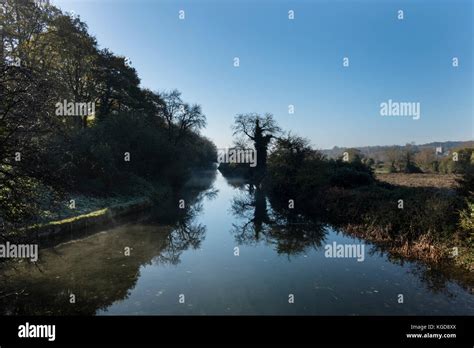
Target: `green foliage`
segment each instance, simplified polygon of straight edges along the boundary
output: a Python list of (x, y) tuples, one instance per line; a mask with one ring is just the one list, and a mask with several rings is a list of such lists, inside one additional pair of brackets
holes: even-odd
[[(459, 149), (454, 149), (450, 155), (444, 158), (440, 161), (439, 168), (439, 172), (447, 174), (462, 174), (470, 170), (474, 164), (474, 148), (463, 148)], [(457, 162), (454, 158), (454, 153), (457, 153)]]
[(468, 200), (467, 205), (467, 207), (463, 210), (460, 213), (460, 220), (459, 224), (462, 230), (470, 233), (470, 236), (471, 240), (474, 239), (474, 202), (469, 202)]
[(464, 209), (460, 210), (459, 217), (459, 226), (466, 235), (471, 244), (474, 243), (474, 149), (468, 148), (460, 151), (460, 162), (459, 167), (461, 167), (463, 172), (462, 176), (458, 180), (458, 190), (460, 194), (466, 198), (466, 205)]
[(461, 231), (463, 240), (466, 240), (469, 247), (474, 247), (474, 201), (470, 200), (466, 200), (466, 207), (459, 211), (459, 227)]
[(347, 162), (340, 160), (328, 160), (319, 152), (312, 149), (307, 140), (293, 136), (289, 136), (277, 140), (274, 151), (271, 154), (269, 160), (269, 173), (268, 184), (272, 189), (282, 193), (285, 197), (290, 196), (294, 199), (304, 199), (305, 195), (314, 195), (315, 192), (320, 191), (329, 186), (350, 187), (355, 187), (372, 184), (374, 180), (372, 169), (361, 161), (361, 157), (353, 156), (353, 161)]
[[(197, 132), (206, 125), (206, 118), (199, 105), (189, 105), (181, 100), (179, 92), (173, 92), (179, 97), (172, 101), (162, 95), (140, 87), (140, 80), (136, 71), (125, 57), (117, 56), (106, 49), (99, 50), (96, 39), (88, 33), (87, 25), (77, 17), (64, 14), (53, 6), (38, 7), (34, 1), (22, 1), (6, 0), (0, 17), (3, 28), (2, 35), (3, 49), (0, 58), (0, 174), (0, 218), (8, 222), (31, 221), (73, 193), (100, 196), (155, 194), (154, 187), (176, 187), (183, 184), (191, 168), (208, 166), (216, 160), (215, 145)], [(90, 102), (95, 104), (95, 113), (88, 116), (65, 116), (56, 114), (56, 103), (63, 101), (81, 103)], [(171, 113), (168, 102), (179, 108)], [(130, 161), (125, 160), (125, 153), (130, 153)], [(22, 160), (14, 159), (18, 153)], [(20, 65), (12, 64), (18, 60)]]
[[(270, 192), (271, 199), (278, 206), (286, 206), (289, 198), (299, 203), (294, 213), (313, 218), (343, 229), (353, 226), (364, 229), (366, 235), (373, 233), (376, 239), (387, 240), (401, 247), (405, 242), (412, 243), (416, 242), (425, 243), (426, 241), (448, 243), (455, 237), (462, 241), (466, 240), (464, 235), (458, 231), (459, 211), (465, 208), (463, 201), (458, 195), (441, 191), (423, 188), (399, 187), (376, 182), (371, 168), (355, 156), (353, 161), (329, 160), (316, 151), (312, 150), (307, 141), (300, 138), (293, 137), (279, 140), (269, 158), (269, 173), (266, 185)], [(411, 163), (411, 156), (405, 152), (405, 167)], [(462, 225), (468, 227), (471, 222), (463, 214)], [(464, 179), (472, 185), (472, 177), (466, 175)], [(400, 199), (403, 203), (403, 208), (399, 207)]]

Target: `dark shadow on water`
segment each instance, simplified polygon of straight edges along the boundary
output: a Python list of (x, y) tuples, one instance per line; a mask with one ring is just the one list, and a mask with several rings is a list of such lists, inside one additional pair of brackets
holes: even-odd
[[(199, 248), (206, 235), (206, 226), (195, 221), (202, 208), (202, 199), (215, 197), (217, 193), (211, 186), (216, 177), (207, 173), (204, 180), (190, 182), (183, 192), (170, 197), (168, 202), (154, 209), (146, 215), (125, 224), (100, 232), (94, 229), (77, 234), (75, 239), (71, 235), (69, 241), (40, 251), (40, 262), (32, 263), (28, 261), (18, 262), (7, 262), (0, 265), (0, 310), (2, 315), (93, 315), (99, 310), (105, 310), (114, 302), (127, 299), (140, 277), (140, 270), (145, 265), (153, 264), (174, 265), (179, 263), (182, 252), (194, 248)], [(177, 203), (181, 198), (186, 202), (184, 208), (180, 208)], [(161, 221), (166, 216), (166, 222)]]

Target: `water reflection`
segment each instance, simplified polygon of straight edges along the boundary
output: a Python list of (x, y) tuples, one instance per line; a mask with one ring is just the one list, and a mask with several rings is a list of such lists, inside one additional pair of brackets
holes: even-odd
[(269, 244), (275, 245), (275, 250), (280, 254), (294, 255), (306, 252), (308, 248), (317, 248), (321, 246), (327, 232), (323, 224), (303, 218), (301, 215), (290, 209), (286, 211), (282, 209), (278, 211), (272, 208), (266, 194), (259, 184), (246, 183), (239, 186), (239, 194), (234, 197), (232, 201), (231, 211), (239, 223), (234, 223), (231, 232), (235, 237), (237, 243), (250, 245), (258, 242), (262, 239)]
[[(262, 241), (273, 246), (277, 254), (296, 255), (307, 253), (309, 249), (318, 249), (324, 244), (329, 230), (336, 230), (347, 235), (351, 234), (344, 231), (344, 219), (334, 219), (330, 216), (324, 214), (324, 210), (318, 211), (313, 219), (303, 216), (298, 208), (289, 207), (290, 203), (282, 200), (277, 197), (268, 196), (260, 184), (239, 181), (231, 178), (227, 183), (238, 190), (232, 200), (231, 211), (237, 222), (232, 224), (231, 232), (239, 245), (255, 245)], [(449, 290), (449, 282), (455, 282), (474, 294), (474, 274), (460, 269), (454, 272), (451, 264), (435, 264), (431, 265), (415, 260), (410, 260), (406, 270), (417, 276), (432, 293), (442, 293), (448, 296), (452, 296)], [(363, 241), (370, 246), (367, 251), (367, 255), (384, 258), (403, 267), (408, 261), (396, 254), (391, 253), (385, 245), (379, 245)]]
[[(189, 183), (182, 195), (178, 194), (140, 221), (124, 225), (77, 240), (73, 240), (41, 251), (39, 263), (21, 262), (9, 262), (0, 264), (0, 310), (2, 315), (71, 315), (78, 314), (93, 315), (99, 310), (104, 310), (116, 301), (127, 299), (141, 275), (140, 270), (144, 265), (179, 264), (182, 251), (199, 248), (206, 235), (206, 226), (196, 222), (196, 218), (202, 210), (202, 199), (215, 197), (217, 192), (211, 186), (215, 177), (206, 174), (205, 180)], [(176, 204), (178, 197), (183, 197), (186, 203), (184, 210)], [(167, 225), (156, 223), (165, 216), (167, 220)]]
[[(349, 237), (320, 216), (312, 220), (306, 218), (296, 209), (289, 209), (288, 203), (268, 196), (259, 185), (234, 179), (226, 181), (221, 176), (216, 182), (215, 171), (199, 175), (181, 192), (167, 198), (157, 209), (133, 222), (42, 250), (38, 264), (26, 262), (0, 265), (0, 310), (2, 314), (19, 315), (49, 314), (53, 315), (96, 314), (361, 314), (464, 314), (474, 310), (473, 296), (456, 284), (468, 285), (473, 283), (463, 282), (451, 271), (445, 271), (393, 257), (377, 245), (368, 246), (365, 262), (358, 263), (353, 260), (329, 260), (325, 258), (322, 246), (335, 240), (342, 243), (366, 242)], [(405, 293), (408, 303), (400, 307), (395, 300), (398, 293)], [(290, 291), (298, 296), (296, 306), (288, 306), (287, 297)], [(186, 291), (187, 306), (177, 304), (176, 295)], [(233, 256), (235, 242), (241, 247), (241, 257)], [(131, 248), (130, 256), (125, 256), (124, 249)], [(179, 200), (186, 202), (183, 210), (179, 206)], [(72, 294), (76, 303), (71, 303)]]

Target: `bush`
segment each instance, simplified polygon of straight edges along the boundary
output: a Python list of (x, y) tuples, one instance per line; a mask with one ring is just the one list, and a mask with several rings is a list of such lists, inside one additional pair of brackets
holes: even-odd
[(267, 185), (269, 189), (284, 197), (293, 199), (305, 202), (314, 200), (329, 187), (340, 186), (338, 187), (352, 188), (372, 184), (375, 180), (371, 168), (358, 159), (351, 162), (345, 162), (341, 160), (329, 160), (319, 152), (310, 148), (308, 141), (297, 137), (289, 137), (289, 138), (278, 141), (274, 150), (271, 154), (268, 161), (269, 167), (268, 172)]
[(348, 167), (341, 167), (336, 169), (330, 180), (331, 185), (338, 186), (346, 188), (352, 188), (370, 184), (374, 182), (373, 176), (366, 172), (358, 170), (354, 168), (346, 166)]

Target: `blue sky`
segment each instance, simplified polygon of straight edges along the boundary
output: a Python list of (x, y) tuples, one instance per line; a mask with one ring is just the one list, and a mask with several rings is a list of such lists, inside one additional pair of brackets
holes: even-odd
[[(209, 124), (203, 133), (214, 141), (219, 148), (232, 144), (231, 124), (236, 113), (271, 112), (283, 129), (310, 139), (315, 147), (383, 145), (453, 140), (470, 140), (474, 139), (473, 114), (473, 2), (469, 0), (396, 1), (370, 0), (323, 1), (255, 0), (51, 0), (62, 9), (75, 12), (88, 24), (90, 32), (97, 37), (101, 49), (107, 47), (117, 54), (129, 57), (140, 76), (142, 85), (156, 91), (179, 89), (185, 101), (202, 105)], [(381, 117), (379, 104), (388, 100), (420, 103), (421, 117), (417, 120), (407, 117)], [(240, 57), (240, 68), (233, 67), (233, 57)], [(459, 57), (459, 67), (452, 68), (452, 57)], [(295, 10), (295, 20), (288, 20), (288, 10)], [(350, 66), (346, 68), (342, 65), (343, 56), (349, 58)], [(397, 20), (398, 10), (404, 10), (404, 20)], [(185, 21), (178, 18), (179, 10), (185, 10)], [(295, 105), (295, 114), (288, 114), (289, 104)]]

